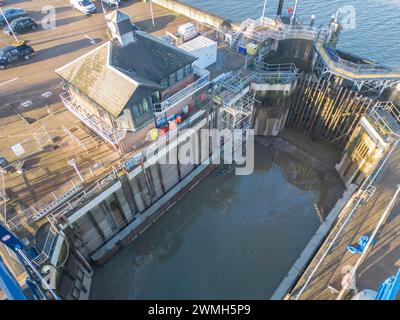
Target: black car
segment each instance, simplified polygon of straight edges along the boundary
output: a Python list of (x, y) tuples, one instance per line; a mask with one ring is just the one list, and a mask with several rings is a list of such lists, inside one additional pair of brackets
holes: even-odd
[(22, 42), (11, 46), (7, 46), (1, 49), (0, 50), (0, 69), (3, 70), (9, 65), (24, 60), (28, 60), (35, 52), (32, 48), (24, 42)]
[(26, 14), (25, 10), (18, 8), (8, 8), (3, 10), (4, 15), (2, 14), (0, 14), (0, 26), (5, 26), (7, 23), (5, 17), (6, 17), (8, 22), (10, 23), (14, 20), (19, 18), (22, 17), (26, 16)]
[(34, 30), (36, 30), (38, 26), (37, 24), (32, 18), (28, 17), (22, 17), (14, 20), (10, 23), (10, 27), (8, 26), (7, 25), (4, 29), (4, 34), (11, 35), (12, 33), (10, 29), (11, 26), (12, 31), (16, 34), (18, 34)]
[(4, 157), (0, 157), (0, 170), (7, 172), (9, 168), (8, 167), (9, 163), (8, 162)]

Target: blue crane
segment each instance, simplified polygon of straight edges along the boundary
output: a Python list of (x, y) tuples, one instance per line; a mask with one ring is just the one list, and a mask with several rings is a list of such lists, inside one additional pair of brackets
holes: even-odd
[[(19, 261), (27, 272), (28, 276), (26, 283), (30, 292), (35, 299), (41, 300), (49, 298), (49, 294), (54, 299), (59, 300), (59, 298), (54, 291), (36, 268), (32, 261), (37, 256), (37, 252), (32, 248), (25, 246), (24, 244), (17, 236), (1, 223), (0, 224), (0, 241), (16, 254)], [(9, 270), (1, 257), (0, 258), (0, 287), (4, 292), (9, 300), (26, 300), (31, 298), (27, 295), (26, 295), (14, 277)]]

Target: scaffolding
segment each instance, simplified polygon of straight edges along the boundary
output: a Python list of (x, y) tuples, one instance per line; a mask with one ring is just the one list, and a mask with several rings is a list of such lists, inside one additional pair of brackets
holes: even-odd
[[(227, 78), (217, 83), (215, 89), (213, 96), (214, 103), (220, 111), (220, 126), (221, 130), (227, 129), (232, 132), (230, 139), (224, 140), (224, 145), (231, 142), (232, 148), (233, 161), (243, 158), (243, 145), (247, 140), (250, 127), (251, 129), (253, 111), (255, 102), (254, 96), (251, 95), (250, 88), (254, 73), (244, 68), (239, 70)], [(221, 157), (224, 157), (224, 151), (222, 147), (221, 152)]]

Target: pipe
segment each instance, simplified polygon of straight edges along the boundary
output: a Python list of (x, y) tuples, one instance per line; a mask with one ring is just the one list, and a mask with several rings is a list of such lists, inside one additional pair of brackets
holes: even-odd
[(279, 0), (279, 2), (277, 12), (277, 16), (278, 16), (282, 15), (282, 11), (284, 3), (284, 0)]

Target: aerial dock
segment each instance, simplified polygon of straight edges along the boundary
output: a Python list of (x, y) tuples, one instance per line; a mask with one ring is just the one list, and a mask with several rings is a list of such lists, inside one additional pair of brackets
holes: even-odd
[[(197, 184), (217, 167), (209, 162), (224, 155), (225, 149), (214, 150), (198, 136), (202, 130), (216, 129), (235, 132), (253, 129), (256, 135), (269, 139), (282, 138), (281, 147), (302, 154), (317, 154), (313, 143), (326, 144), (338, 154), (320, 169), (327, 172), (324, 179), (339, 181), (345, 191), (341, 196), (329, 195), (336, 202), (325, 204), (319, 213), (322, 224), (277, 290), (272, 299), (349, 299), (360, 290), (374, 289), (389, 276), (396, 273), (399, 219), (397, 212), (400, 168), (398, 164), (400, 128), (399, 106), (388, 100), (400, 82), (400, 68), (380, 64), (335, 49), (341, 30), (339, 22), (334, 18), (324, 27), (302, 24), (295, 17), (283, 14), (281, 0), (276, 19), (262, 18), (235, 23), (172, 0), (153, 0), (151, 5), (144, 1), (125, 1), (118, 12), (103, 14), (101, 6), (97, 3), (98, 13), (87, 17), (66, 6), (64, 1), (55, 1), (56, 28), (20, 36), (36, 49), (37, 55), (21, 65), (1, 71), (0, 94), (0, 153), (9, 163), (9, 170), (0, 173), (1, 222), (38, 253), (31, 262), (38, 268), (64, 266), (57, 289), (64, 299), (89, 299), (94, 266), (103, 264), (149, 228), (188, 192), (195, 192)], [(178, 46), (172, 46), (157, 38), (164, 36), (180, 39), (176, 34), (178, 26), (191, 22), (200, 34), (217, 44), (216, 62), (206, 67), (192, 65), (195, 59)], [(163, 52), (168, 52), (167, 63), (129, 61), (128, 51), (140, 43), (163, 62)], [(164, 156), (177, 158), (187, 148), (186, 141), (205, 151), (196, 153), (189, 163), (177, 159), (175, 163), (164, 163)], [(38, 22), (43, 18), (42, 8), (48, 2), (38, 0), (19, 4)], [(368, 242), (361, 252), (350, 252), (348, 248), (367, 234)], [(96, 101), (98, 94), (85, 85), (94, 79), (101, 82), (102, 98)], [(235, 135), (230, 152), (235, 156), (242, 152), (243, 141), (237, 142)], [(9, 267), (22, 283), (25, 273), (8, 260)], [(113, 93), (107, 92), (105, 75), (113, 75)], [(346, 287), (347, 280), (355, 275), (356, 287)], [(288, 129), (303, 133), (301, 139), (287, 133)], [(125, 27), (132, 22), (141, 30), (133, 31)], [(3, 43), (12, 44), (12, 39), (1, 35)], [(248, 143), (248, 134), (239, 133), (241, 139)], [(187, 58), (188, 64), (173, 68)], [(113, 109), (120, 102), (120, 109)]]

